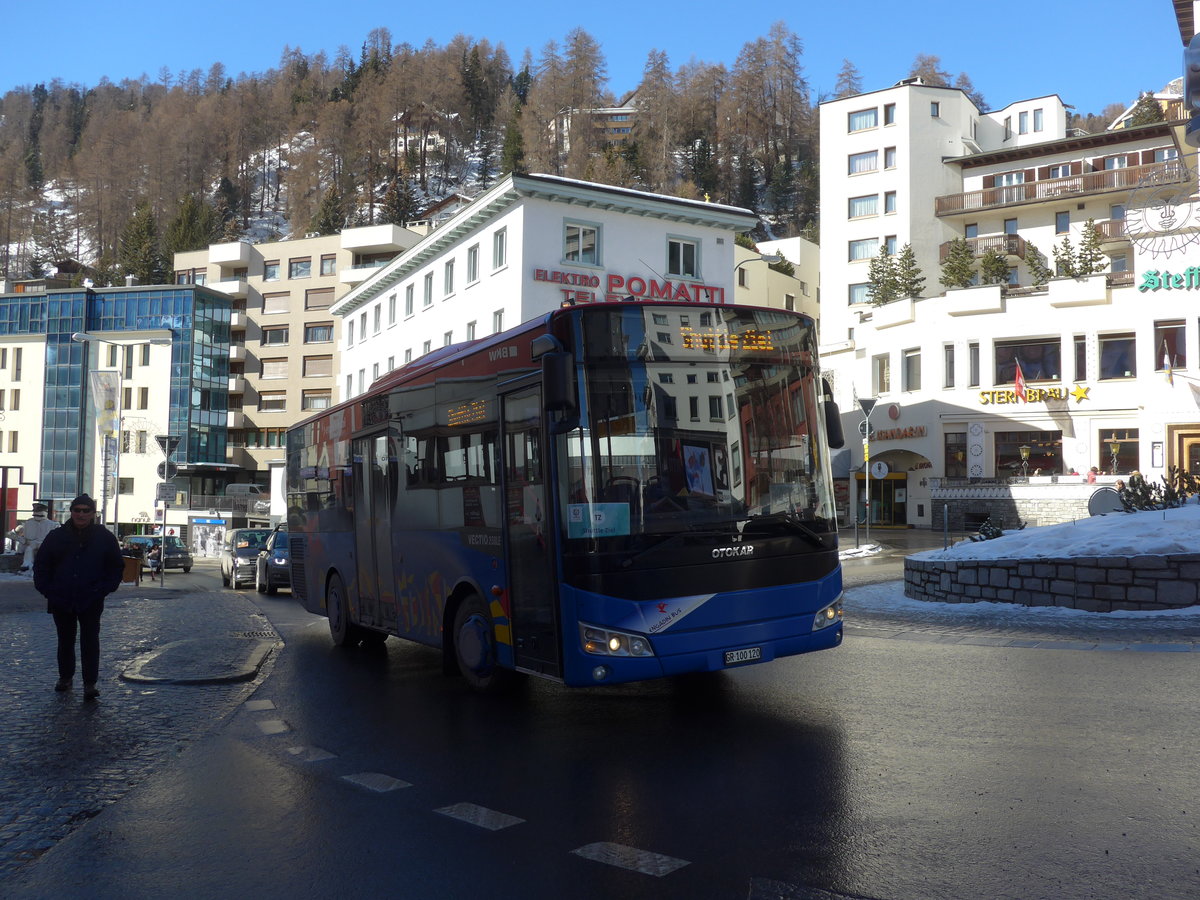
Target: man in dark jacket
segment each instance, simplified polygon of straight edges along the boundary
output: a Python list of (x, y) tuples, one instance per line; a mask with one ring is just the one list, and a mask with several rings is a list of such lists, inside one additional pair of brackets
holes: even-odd
[(123, 562), (117, 540), (105, 527), (94, 523), (96, 507), (93, 499), (83, 493), (72, 502), (70, 520), (47, 534), (34, 560), (34, 583), (37, 590), (47, 598), (49, 613), (53, 615), (58, 635), (57, 657), (59, 676), (55, 691), (70, 690), (76, 663), (74, 644), (78, 630), (85, 701), (98, 697), (100, 620), (106, 596), (118, 588), (123, 574)]

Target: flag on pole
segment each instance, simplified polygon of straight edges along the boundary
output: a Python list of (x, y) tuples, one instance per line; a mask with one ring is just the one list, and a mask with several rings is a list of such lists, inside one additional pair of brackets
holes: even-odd
[(1015, 383), (1015, 397), (1021, 402), (1027, 403), (1026, 382), (1018, 359), (1016, 362)]
[(1165, 370), (1165, 376), (1168, 384), (1174, 385), (1173, 366), (1165, 338), (1163, 344), (1163, 367)]

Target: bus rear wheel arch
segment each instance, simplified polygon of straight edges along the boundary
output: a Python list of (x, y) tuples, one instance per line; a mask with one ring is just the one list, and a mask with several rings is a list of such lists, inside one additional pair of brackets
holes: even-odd
[(348, 597), (342, 578), (337, 572), (333, 572), (327, 580), (325, 592), (325, 605), (331, 636), (336, 646), (356, 646), (362, 638), (359, 627), (350, 621)]

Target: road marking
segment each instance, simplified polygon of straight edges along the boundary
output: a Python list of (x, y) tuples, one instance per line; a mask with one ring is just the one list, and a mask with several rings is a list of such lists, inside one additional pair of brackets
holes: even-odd
[(273, 710), (277, 708), (272, 700), (248, 700), (244, 705), (247, 710), (252, 711), (258, 711)]
[(410, 783), (392, 777), (381, 773), (365, 772), (342, 776), (343, 779), (372, 791), (381, 793), (399, 789), (411, 787)]
[(288, 753), (298, 758), (303, 762), (313, 762), (336, 758), (336, 755), (318, 747), (300, 746), (288, 748)]
[(290, 727), (283, 720), (275, 719), (270, 720), (265, 720), (257, 722), (257, 726), (264, 735), (271, 735), (285, 733), (290, 731)]
[(471, 803), (462, 802), (434, 810), (438, 813), (488, 830), (495, 831), (526, 822), (523, 819), (493, 810)]
[(657, 877), (662, 877), (690, 863), (687, 861), (611, 842), (596, 842), (576, 849), (570, 852), (587, 859)]

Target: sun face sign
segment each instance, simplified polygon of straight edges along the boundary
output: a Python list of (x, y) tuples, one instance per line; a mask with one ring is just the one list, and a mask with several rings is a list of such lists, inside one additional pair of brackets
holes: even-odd
[(1154, 258), (1161, 256), (1167, 258), (1184, 251), (1191, 245), (1200, 242), (1200, 220), (1192, 200), (1196, 177), (1181, 160), (1171, 160), (1170, 164), (1147, 176), (1131, 194), (1126, 214), (1126, 235), (1137, 250)]

